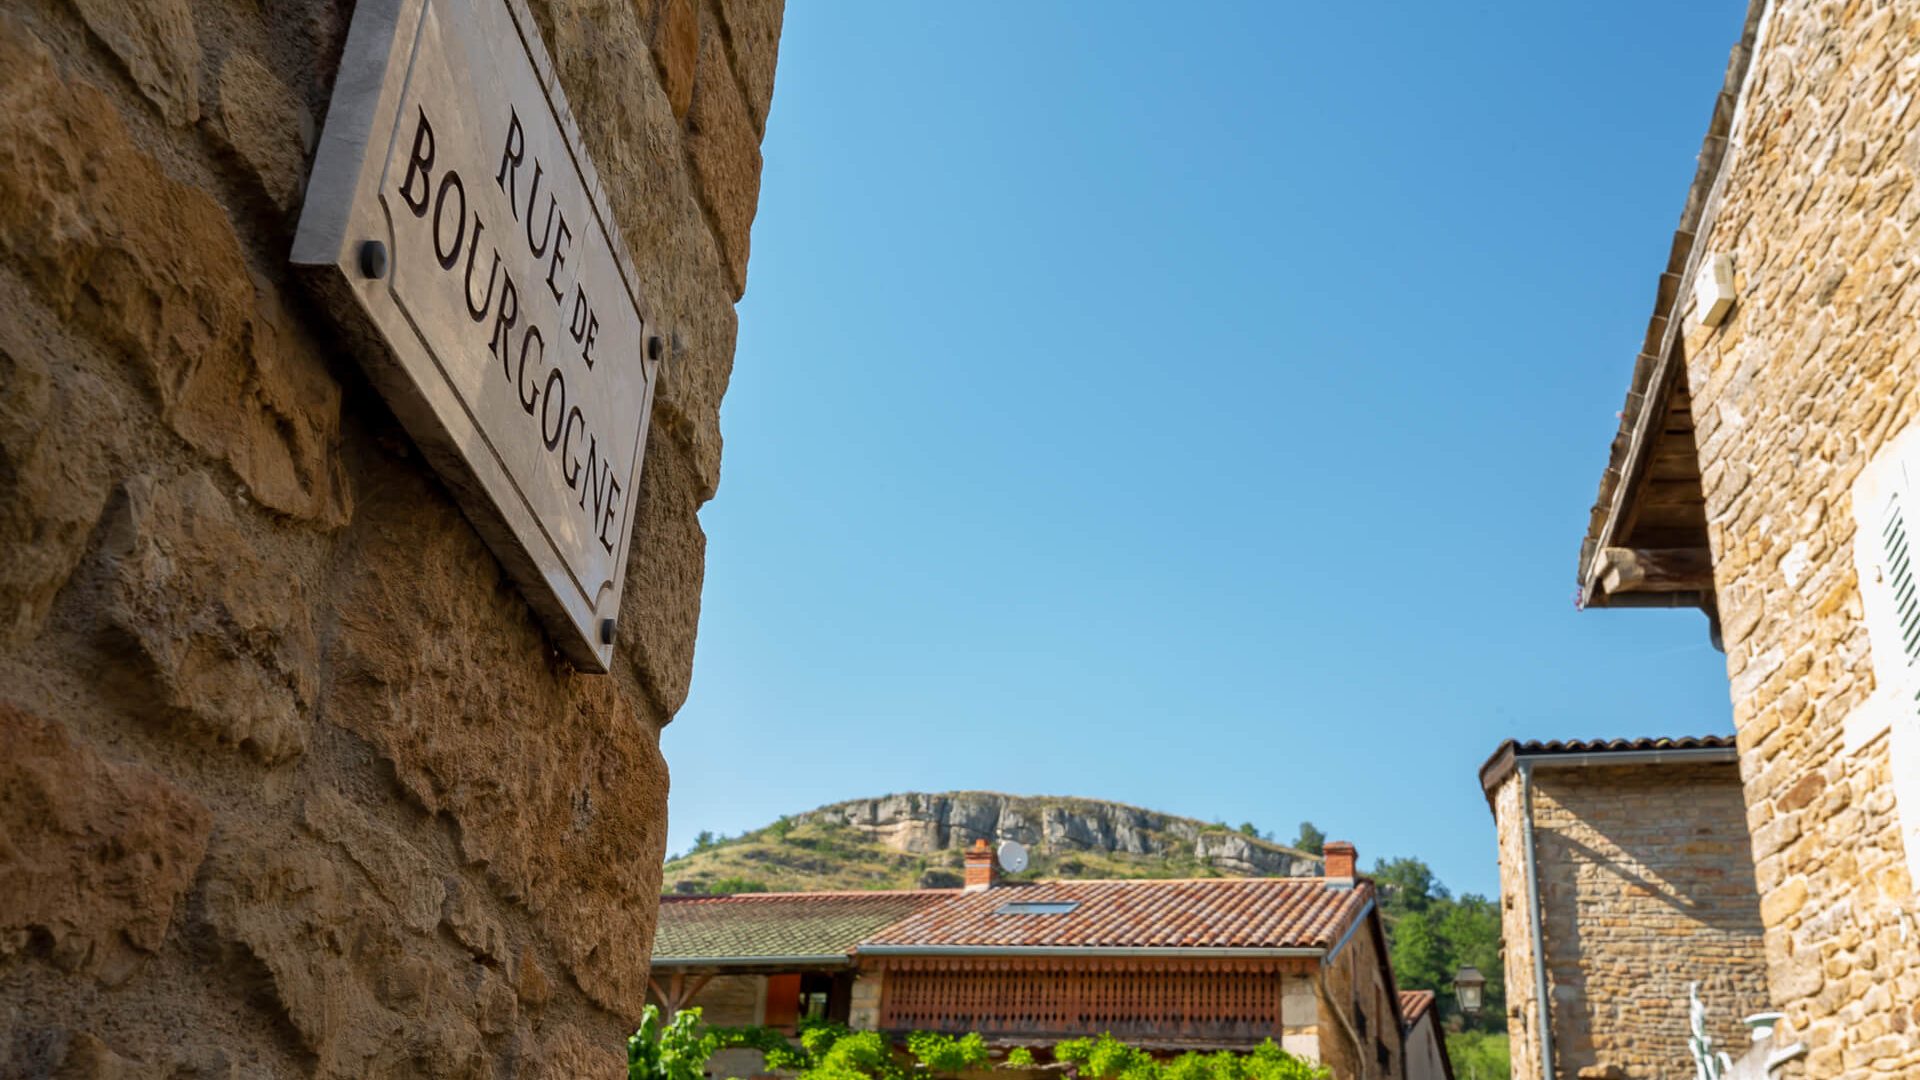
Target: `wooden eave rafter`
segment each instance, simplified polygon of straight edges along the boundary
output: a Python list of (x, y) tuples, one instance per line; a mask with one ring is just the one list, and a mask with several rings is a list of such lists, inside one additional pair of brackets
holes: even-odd
[(1713, 614), (1714, 598), (1701, 483), (1681, 329), (1681, 301), (1705, 251), (1695, 240), (1709, 231), (1720, 196), (1730, 136), (1766, 0), (1752, 0), (1740, 42), (1733, 50), (1666, 268), (1658, 282), (1655, 303), (1605, 471), (1581, 549), (1578, 573), (1580, 603), (1585, 607), (1698, 606)]
[(656, 977), (649, 976), (649, 986), (662, 1005), (664, 1012), (669, 1016), (675, 1015), (704, 988), (713, 977), (711, 973), (690, 975), (683, 971), (673, 971), (664, 986)]

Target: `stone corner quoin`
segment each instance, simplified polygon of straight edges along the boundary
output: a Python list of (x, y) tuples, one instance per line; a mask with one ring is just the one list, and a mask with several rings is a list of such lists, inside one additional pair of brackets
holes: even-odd
[(288, 263), (355, 5), (328, 0), (259, 5), (233, 0), (39, 0), (0, 11), (0, 18), (0, 447), (0, 838), (0, 1070), (30, 1074), (579, 1076), (611, 1071), (645, 1000), (668, 785), (657, 735), (687, 696), (706, 546), (697, 513), (719, 485), (719, 406), (729, 381), (783, 13), (779, 0), (510, 0), (537, 26), (649, 315), (665, 341), (632, 509), (632, 535), (611, 672), (589, 676), (569, 663), (452, 484), (364, 365), (365, 345)]

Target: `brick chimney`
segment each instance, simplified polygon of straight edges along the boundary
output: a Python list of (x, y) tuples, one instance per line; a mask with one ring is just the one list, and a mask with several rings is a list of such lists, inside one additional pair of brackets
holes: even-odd
[(990, 888), (997, 882), (998, 870), (993, 850), (986, 838), (979, 838), (965, 851), (964, 891), (978, 891)]
[(1330, 885), (1338, 887), (1351, 887), (1356, 876), (1357, 854), (1353, 843), (1345, 841), (1328, 841), (1323, 846), (1324, 874)]

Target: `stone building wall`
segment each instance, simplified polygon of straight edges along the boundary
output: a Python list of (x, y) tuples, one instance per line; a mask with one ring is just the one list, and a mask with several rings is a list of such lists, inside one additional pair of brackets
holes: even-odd
[(1680, 306), (1719, 605), (1763, 917), (1772, 996), (1788, 1017), (1783, 1034), (1811, 1045), (1804, 1074), (1819, 1077), (1908, 1076), (1920, 1073), (1920, 947), (1912, 882), (1899, 834), (1886, 735), (1862, 734), (1859, 712), (1876, 685), (1852, 553), (1855, 527), (1849, 487), (1875, 453), (1914, 419), (1920, 382), (1920, 280), (1914, 245), (1920, 220), (1920, 14), (1906, 4), (1775, 0), (1763, 22), (1730, 140), (1717, 206), (1696, 246), (1732, 257), (1737, 300), (1719, 328), (1699, 326), (1689, 299)]
[(705, 547), (697, 512), (719, 483), (718, 407), (730, 373), (782, 13), (781, 0), (530, 0), (648, 298), (672, 340), (648, 440), (615, 669), (606, 677), (574, 674), (286, 263), (351, 12), (351, 0), (17, 0), (0, 11), (0, 495), (0, 1076), (611, 1076), (645, 998), (669, 776), (657, 740), (688, 692)]
[[(1386, 978), (1387, 964), (1382, 943), (1369, 924), (1375, 918), (1370, 914), (1322, 973), (1323, 994), (1319, 1003), (1317, 1035), (1318, 1061), (1329, 1067), (1339, 1080), (1397, 1080), (1404, 1075), (1404, 1056), (1395, 989)], [(1385, 1044), (1389, 1063), (1380, 1064), (1377, 1044)]]
[(1522, 787), (1517, 774), (1493, 791), (1492, 801), (1495, 820), (1500, 878), (1502, 953), (1504, 960), (1504, 982), (1512, 1077), (1535, 1080), (1540, 1077), (1541, 1046), (1537, 1027), (1536, 996), (1525, 871), (1524, 837), (1522, 827)]
[[(1748, 1038), (1741, 1019), (1768, 1006), (1759, 907), (1748, 850), (1741, 783), (1732, 763), (1676, 766), (1541, 768), (1534, 772), (1534, 834), (1557, 1075), (1584, 1080), (1618, 1080), (1690, 1075), (1687, 1008), (1689, 984), (1697, 982), (1716, 1044), (1737, 1052)], [(1502, 913), (1516, 1076), (1539, 1076), (1540, 1045), (1533, 1008), (1533, 958), (1527, 911), (1520, 776), (1507, 777), (1496, 797), (1503, 895), (1515, 899)]]
[[(765, 1018), (767, 978), (755, 975), (726, 975), (713, 977), (689, 1003), (702, 1009), (702, 1020), (711, 1025), (726, 1027), (742, 1027), (761, 1024)], [(709, 1061), (707, 1071), (710, 1076), (724, 1078), (753, 1076), (765, 1072), (764, 1059), (760, 1051), (743, 1048), (731, 1048), (717, 1051)]]

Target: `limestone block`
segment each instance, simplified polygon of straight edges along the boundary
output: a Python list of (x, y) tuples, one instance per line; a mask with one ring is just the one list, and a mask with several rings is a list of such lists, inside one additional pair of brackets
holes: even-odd
[(665, 717), (670, 717), (684, 703), (690, 688), (704, 574), (705, 535), (697, 516), (700, 494), (690, 461), (665, 435), (650, 429), (635, 509), (636, 529), (619, 623), (621, 652), (634, 665), (641, 683)]
[(478, 965), (475, 969), (476, 995), (478, 1008), (477, 1023), (481, 1032), (489, 1037), (505, 1034), (512, 1029), (518, 1017), (518, 999), (511, 985), (495, 968)]
[(1761, 898), (1761, 911), (1763, 920), (1769, 925), (1779, 924), (1804, 906), (1808, 896), (1808, 887), (1804, 878), (1793, 878)]
[(282, 80), (250, 53), (236, 51), (228, 57), (221, 68), (219, 87), (219, 134), (278, 208), (289, 214), (299, 206), (307, 174), (307, 161), (314, 134), (312, 118)]
[(758, 134), (746, 102), (725, 55), (725, 44), (711, 15), (703, 15), (699, 58), (692, 102), (687, 118), (687, 144), (694, 171), (724, 255), (736, 299), (745, 292), (751, 226), (756, 213), (762, 163)]
[(107, 47), (139, 89), (171, 125), (189, 125), (200, 117), (200, 64), (201, 52), (188, 0), (71, 0), (94, 36)]
[(48, 360), (46, 343), (34, 340), (26, 307), (9, 305), (8, 317), (0, 320), (0, 400), (0, 549), (7, 553), (0, 561), (0, 643), (25, 642), (38, 632), (55, 598), (79, 562), (111, 490), (109, 394), (99, 381), (82, 370), (66, 369), (57, 381)]
[[(575, 674), (553, 651), (522, 599), (446, 495), (411, 469), (367, 473), (359, 511), (345, 538), (357, 555), (334, 586), (338, 617), (324, 708), (333, 721), (366, 739), (389, 761), (400, 784), (423, 808), (454, 821), (464, 857), (486, 869), (496, 889), (534, 914), (576, 981), (603, 1006), (635, 1016), (644, 1004), (653, 912), (665, 839), (666, 769), (644, 703), (625, 697), (617, 680)], [(641, 549), (635, 558), (660, 557)]]
[(552, 999), (553, 991), (550, 979), (532, 951), (523, 947), (514, 966), (515, 990), (521, 1002), (530, 1008), (537, 1011)]
[(541, 1033), (530, 1075), (535, 1080), (577, 1080), (588, 1077), (611, 1077), (619, 1075), (625, 1067), (624, 1046), (608, 1044), (589, 1038), (572, 1025), (552, 1025)]
[(49, 1080), (143, 1080), (154, 1075), (154, 1071), (145, 1063), (118, 1053), (91, 1032), (60, 1029), (38, 1033), (30, 1050), (22, 1055), (22, 1071), (14, 1075), (45, 1077)]
[(134, 644), (161, 690), (161, 703), (190, 729), (221, 744), (241, 746), (268, 764), (288, 760), (306, 748), (309, 709), (319, 681), (319, 653), (304, 585), (286, 566), (269, 563), (225, 496), (201, 473), (163, 482), (141, 477), (129, 482), (102, 546), (115, 571), (107, 617), (115, 629)]
[(774, 76), (784, 12), (784, 0), (720, 0), (720, 10), (731, 44), (736, 71), (745, 94), (745, 102), (756, 131), (764, 133), (773, 94)]
[(717, 489), (721, 446), (717, 411), (731, 372), (737, 321), (732, 302), (737, 291), (680, 149), (687, 137), (650, 65), (628, 62), (648, 47), (646, 31), (632, 5), (618, 0), (533, 0), (533, 8), (549, 29), (558, 74), (581, 125), (583, 140), (592, 153), (654, 319), (667, 350), (654, 405), (654, 422), (693, 453), (704, 502)]
[(460, 878), (452, 877), (445, 880), (445, 903), (441, 917), (457, 939), (470, 950), (475, 957), (501, 965), (508, 964), (512, 958), (505, 932), (499, 922), (488, 914), (475, 888)]
[(660, 72), (661, 82), (675, 118), (684, 121), (691, 104), (700, 47), (700, 21), (694, 0), (662, 0), (657, 13), (651, 40), (652, 54)]
[(1300, 1032), (1283, 1034), (1281, 1041), (1281, 1048), (1290, 1054), (1308, 1061), (1316, 1063), (1321, 1061), (1319, 1038), (1316, 1032)]
[(191, 885), (206, 850), (213, 817), (201, 801), (148, 770), (104, 761), (92, 748), (74, 741), (60, 726), (0, 702), (0, 890), (0, 963), (44, 943), (49, 958), (63, 969), (85, 971), (111, 982), (126, 976), (140, 956), (160, 949), (178, 903)]
[(355, 1077), (382, 1072), (476, 1078), (492, 1075), (474, 1016), (480, 1011), (466, 984), (408, 933), (395, 907), (322, 845), (241, 827), (222, 837), (212, 857), (217, 867), (205, 886), (205, 915), (216, 932), (255, 958), (271, 977), (273, 994), (313, 1056), (318, 1077)]
[(376, 888), (397, 909), (404, 924), (416, 933), (427, 933), (439, 923), (446, 891), (425, 856), (390, 828), (380, 823), (331, 788), (321, 788), (306, 797), (303, 824), (320, 839), (340, 845)]
[(312, 344), (295, 327), (269, 289), (254, 279), (226, 213), (203, 191), (177, 181), (135, 145), (109, 98), (90, 85), (61, 79), (45, 46), (14, 18), (0, 16), (0, 258), (15, 264), (62, 320), (84, 326), (108, 348), (129, 360), (150, 386), (170, 427), (191, 445), (224, 461), (262, 503), (285, 514), (337, 525), (349, 512), (344, 476), (337, 455), (340, 393)]

